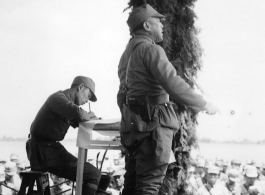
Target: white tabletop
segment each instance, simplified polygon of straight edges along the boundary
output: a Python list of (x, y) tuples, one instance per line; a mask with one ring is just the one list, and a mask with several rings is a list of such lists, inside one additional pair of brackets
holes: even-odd
[(79, 126), (77, 137), (77, 147), (86, 148), (87, 148), (90, 139), (91, 141), (92, 137), (92, 131), (95, 131), (105, 136), (119, 136), (119, 130), (115, 130), (111, 129), (109, 131), (105, 129), (103, 130), (93, 130), (94, 126), (98, 123), (103, 124), (108, 124), (120, 122), (120, 119), (107, 119), (103, 120), (93, 120), (80, 123)]

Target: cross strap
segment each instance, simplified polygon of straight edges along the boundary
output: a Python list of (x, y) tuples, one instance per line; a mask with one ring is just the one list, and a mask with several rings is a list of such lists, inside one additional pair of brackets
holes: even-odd
[(125, 84), (125, 88), (127, 88), (128, 74), (128, 70), (130, 65), (131, 59), (132, 56), (134, 52), (138, 45), (139, 45), (144, 42), (139, 42), (141, 43), (136, 44), (133, 48), (128, 60), (126, 72)]

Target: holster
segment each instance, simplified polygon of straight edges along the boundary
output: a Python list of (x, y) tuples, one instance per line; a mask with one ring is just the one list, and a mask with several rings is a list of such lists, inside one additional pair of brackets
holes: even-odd
[(146, 122), (150, 122), (152, 119), (151, 111), (151, 107), (147, 99), (131, 98), (127, 97), (126, 100), (127, 105), (129, 105), (130, 109), (137, 114), (139, 114), (141, 116), (142, 120)]

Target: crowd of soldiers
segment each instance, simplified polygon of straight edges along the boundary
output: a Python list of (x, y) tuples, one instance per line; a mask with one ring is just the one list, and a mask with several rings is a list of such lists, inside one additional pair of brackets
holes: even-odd
[[(200, 156), (198, 156), (189, 168), (187, 172), (187, 184), (186, 193), (192, 195), (242, 195), (260, 195), (265, 194), (265, 164), (251, 160), (245, 162), (235, 159), (227, 161), (218, 158), (215, 160), (207, 160)], [(11, 154), (10, 160), (0, 159), (0, 194), (7, 195), (16, 195), (20, 189), (21, 181), (19, 174), (22, 171), (26, 171), (27, 168), (24, 161), (20, 160), (18, 154)], [(114, 195), (118, 195), (121, 194), (123, 188), (125, 171), (124, 168), (124, 161), (121, 157), (117, 158), (111, 158), (107, 155), (104, 160), (101, 172), (107, 172), (111, 177), (111, 181), (106, 191), (110, 192)], [(52, 195), (60, 193), (63, 195), (69, 195), (76, 192), (72, 181), (57, 176), (53, 174), (49, 173), (49, 183)], [(94, 158), (88, 156), (87, 161), (96, 167), (102, 163), (102, 159), (98, 161)]]
[[(22, 171), (27, 171), (31, 169), (25, 165), (25, 161), (21, 160), (17, 154), (11, 154), (10, 159), (6, 160), (7, 159), (0, 158), (0, 195), (17, 195), (19, 191), (21, 184), (22, 179), (19, 173)], [(123, 189), (124, 179), (123, 175), (125, 174), (124, 165), (121, 160), (121, 158), (110, 159), (107, 155), (104, 160), (104, 163), (102, 167), (102, 172), (106, 172), (111, 177), (110, 182), (108, 188), (103, 190), (109, 192), (113, 195), (119, 195)], [(75, 194), (75, 185), (73, 185), (73, 181), (65, 179), (53, 174), (49, 173), (49, 181), (50, 191), (51, 195), (60, 194), (64, 195), (68, 195)], [(97, 163), (102, 163), (102, 159), (97, 162), (95, 159), (88, 156), (87, 161), (93, 165), (98, 167)], [(37, 190), (37, 186), (35, 186), (34, 189)], [(110, 161), (113, 160), (113, 162)]]
[(188, 186), (187, 190), (188, 194), (199, 195), (258, 195), (265, 194), (265, 164), (251, 160), (244, 163), (237, 159), (231, 160), (231, 162), (220, 159), (212, 160), (207, 160), (201, 157), (196, 159), (194, 164), (188, 169)]

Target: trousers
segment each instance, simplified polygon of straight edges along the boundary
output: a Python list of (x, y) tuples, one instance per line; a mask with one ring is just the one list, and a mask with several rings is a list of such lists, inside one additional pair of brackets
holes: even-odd
[[(85, 195), (93, 195), (96, 193), (98, 185), (100, 180), (101, 174), (99, 170), (89, 163), (85, 163), (84, 166), (83, 179), (83, 183), (82, 194)], [(60, 177), (68, 179), (72, 181), (76, 181), (77, 166), (69, 167), (64, 167), (62, 170), (60, 166), (53, 166), (55, 167), (50, 167), (46, 169), (49, 172)]]
[[(173, 136), (175, 131), (179, 127), (177, 121), (176, 116), (173, 109), (170, 105), (159, 105), (153, 108), (154, 112), (153, 120), (157, 120), (160, 124), (150, 130), (144, 131), (139, 131), (139, 128), (130, 128), (130, 131), (126, 130), (121, 130), (121, 142), (124, 147), (126, 151), (125, 162), (125, 166), (126, 172), (124, 176), (125, 179), (124, 184), (124, 188), (121, 195), (145, 195), (150, 194), (154, 195), (158, 193), (166, 173), (169, 161), (171, 151)], [(135, 117), (131, 117), (134, 121), (126, 120), (126, 117), (123, 122), (128, 123), (128, 125), (120, 125), (126, 127), (131, 123), (136, 123)], [(127, 113), (128, 116), (128, 112), (123, 112)]]
[[(46, 171), (61, 177), (68, 179), (72, 181), (76, 181), (77, 165), (77, 158), (70, 153), (65, 149), (63, 145), (58, 142), (46, 141), (37, 140), (31, 137), (26, 144), (27, 155), (31, 165), (31, 169), (37, 171)], [(101, 176), (101, 172), (95, 167), (86, 161), (84, 164), (83, 181), (84, 181), (83, 186), (82, 194), (91, 195), (95, 195)]]
[(125, 149), (126, 147), (125, 166), (126, 172), (124, 176), (125, 180), (123, 192), (122, 195), (141, 194), (157, 194), (165, 176), (170, 156), (170, 152), (172, 144), (173, 131), (169, 129), (161, 127), (157, 127), (157, 128), (150, 132), (140, 132), (126, 133), (122, 134), (121, 139), (124, 140), (129, 137), (133, 137), (132, 142), (128, 145), (124, 144)]

